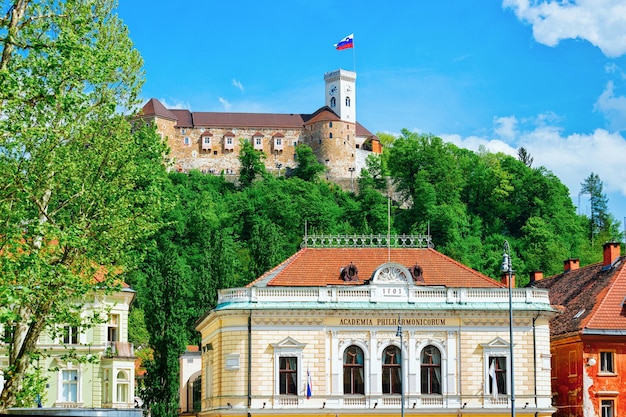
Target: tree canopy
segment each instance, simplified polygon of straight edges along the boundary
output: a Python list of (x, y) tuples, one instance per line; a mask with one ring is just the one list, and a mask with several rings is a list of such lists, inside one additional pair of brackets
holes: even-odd
[[(166, 179), (163, 161), (164, 146), (152, 127), (134, 129), (125, 113), (135, 108), (142, 79), (141, 58), (132, 45), (126, 28), (113, 12), (113, 0), (34, 1), (3, 1), (2, 10), (9, 10), (0, 20), (0, 238), (0, 323), (11, 334), (8, 339), (9, 365), (4, 371), (4, 387), (0, 396), (0, 411), (15, 405), (34, 405), (34, 395), (27, 383), (38, 355), (36, 342), (44, 330), (54, 335), (58, 325), (79, 322), (80, 301), (96, 291), (114, 290), (119, 280), (115, 277), (138, 260), (134, 245), (158, 228), (162, 214), (160, 196)], [(96, 270), (106, 271), (104, 280), (96, 283), (93, 275)]]

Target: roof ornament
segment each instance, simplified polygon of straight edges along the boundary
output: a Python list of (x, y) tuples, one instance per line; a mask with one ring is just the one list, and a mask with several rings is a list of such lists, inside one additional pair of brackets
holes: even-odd
[(314, 248), (383, 248), (387, 247), (394, 248), (435, 248), (430, 235), (393, 235), (391, 236), (378, 234), (364, 235), (308, 235), (305, 228), (305, 235), (301, 244), (301, 248), (309, 247)]
[(340, 275), (340, 277), (343, 281), (348, 282), (357, 282), (359, 281), (358, 274), (358, 268), (351, 262), (348, 266), (341, 268)]
[(423, 268), (416, 263), (414, 266), (408, 268), (409, 272), (410, 272), (414, 282), (417, 283), (425, 283), (425, 281), (423, 275)]

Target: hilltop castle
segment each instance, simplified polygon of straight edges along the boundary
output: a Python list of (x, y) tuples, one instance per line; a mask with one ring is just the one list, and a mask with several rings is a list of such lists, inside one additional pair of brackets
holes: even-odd
[(311, 114), (241, 113), (211, 112), (195, 112), (185, 109), (168, 109), (154, 97), (143, 106), (142, 119), (156, 123), (157, 130), (167, 141), (173, 168), (182, 172), (193, 170), (216, 174), (237, 174), (240, 167), (238, 158), (242, 140), (250, 141), (256, 150), (262, 151), (266, 155), (265, 164), (268, 171), (277, 173), (295, 167), (295, 146), (302, 143), (311, 147), (319, 162), (327, 167), (327, 177), (336, 179), (350, 178), (364, 167), (367, 155), (381, 152), (381, 146), (377, 137), (356, 121), (356, 73), (340, 69), (325, 74), (325, 105)]

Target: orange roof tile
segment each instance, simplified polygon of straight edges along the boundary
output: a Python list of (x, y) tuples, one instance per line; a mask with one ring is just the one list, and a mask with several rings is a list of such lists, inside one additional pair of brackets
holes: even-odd
[[(317, 286), (340, 285), (361, 285), (370, 278), (378, 267), (388, 262), (395, 262), (409, 268), (417, 264), (423, 268), (424, 285), (454, 287), (504, 287), (504, 285), (432, 249), (422, 248), (346, 248), (307, 248), (299, 251), (291, 257), (247, 286)], [(344, 282), (340, 276), (341, 269), (353, 263), (358, 269), (359, 282)]]

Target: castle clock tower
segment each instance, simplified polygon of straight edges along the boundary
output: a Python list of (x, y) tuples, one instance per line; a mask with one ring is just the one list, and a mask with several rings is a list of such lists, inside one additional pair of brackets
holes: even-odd
[(326, 90), (326, 97), (325, 104), (333, 110), (339, 116), (342, 121), (356, 123), (356, 93), (355, 89), (356, 73), (354, 72), (341, 69), (324, 74)]

